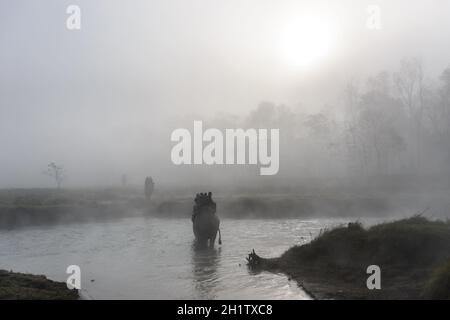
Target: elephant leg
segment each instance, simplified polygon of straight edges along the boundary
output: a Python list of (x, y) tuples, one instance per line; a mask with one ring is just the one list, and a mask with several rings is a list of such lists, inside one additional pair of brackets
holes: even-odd
[(217, 230), (212, 237), (211, 236), (209, 246), (212, 248), (214, 248), (216, 236), (217, 236)]
[(204, 248), (208, 246), (208, 238), (205, 238), (201, 237), (203, 238), (198, 237), (196, 240), (198, 247), (202, 248), (202, 247)]

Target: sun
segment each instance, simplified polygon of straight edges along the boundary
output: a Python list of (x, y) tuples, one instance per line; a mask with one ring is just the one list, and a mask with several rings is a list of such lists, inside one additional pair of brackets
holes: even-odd
[(281, 44), (281, 52), (286, 62), (293, 66), (308, 67), (317, 63), (327, 57), (330, 53), (333, 47), (335, 40), (334, 30), (328, 20), (311, 17), (305, 17), (307, 18), (297, 19), (290, 23), (286, 24), (282, 31)]

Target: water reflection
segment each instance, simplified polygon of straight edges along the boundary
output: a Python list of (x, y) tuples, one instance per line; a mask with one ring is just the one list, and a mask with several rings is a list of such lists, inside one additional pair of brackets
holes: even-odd
[(218, 272), (218, 267), (220, 264), (221, 248), (211, 248), (207, 246), (203, 246), (194, 241), (191, 248), (192, 254), (192, 261), (193, 273), (194, 287), (199, 296), (200, 299), (213, 299), (217, 298), (217, 288), (220, 287), (220, 278)]

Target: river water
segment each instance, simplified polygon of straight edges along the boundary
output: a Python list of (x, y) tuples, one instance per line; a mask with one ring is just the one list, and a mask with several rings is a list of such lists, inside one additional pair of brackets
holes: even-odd
[(44, 274), (52, 280), (65, 281), (67, 277), (66, 270), (69, 265), (78, 265), (81, 269), (82, 297), (93, 299), (309, 299), (308, 295), (293, 281), (289, 281), (285, 275), (264, 272), (253, 275), (247, 268), (245, 258), (253, 248), (260, 256), (271, 257), (278, 256), (293, 245), (306, 243), (319, 233), (321, 229), (347, 222), (346, 220), (259, 220), (255, 219), (247, 220), (223, 219), (221, 223), (222, 238), (223, 244), (212, 250), (199, 250), (194, 247), (191, 223), (189, 219), (163, 219), (135, 217), (108, 222), (85, 224), (74, 224), (6, 231), (0, 231), (0, 269), (37, 274)]

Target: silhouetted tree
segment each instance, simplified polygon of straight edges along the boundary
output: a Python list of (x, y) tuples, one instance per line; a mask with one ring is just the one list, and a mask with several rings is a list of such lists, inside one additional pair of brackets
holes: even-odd
[(44, 173), (49, 176), (53, 178), (55, 180), (56, 186), (59, 190), (61, 187), (61, 186), (63, 178), (63, 169), (62, 167), (57, 165), (53, 162), (49, 164), (47, 169)]

